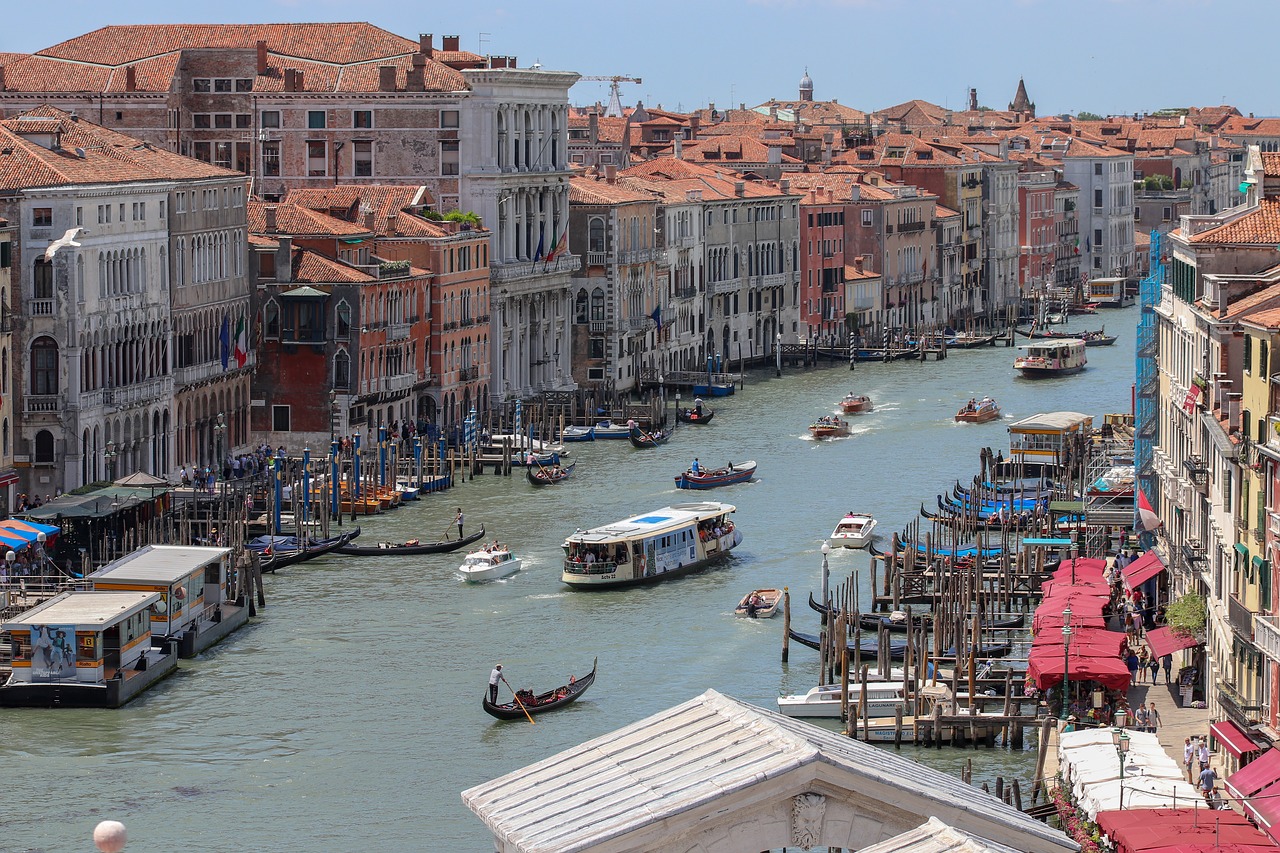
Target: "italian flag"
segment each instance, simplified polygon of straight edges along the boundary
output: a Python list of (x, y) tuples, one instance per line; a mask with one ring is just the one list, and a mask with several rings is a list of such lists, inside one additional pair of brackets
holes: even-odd
[(245, 319), (242, 313), (237, 324), (234, 342), (234, 357), (238, 368), (242, 368), (246, 365), (248, 358), (248, 347), (246, 325)]

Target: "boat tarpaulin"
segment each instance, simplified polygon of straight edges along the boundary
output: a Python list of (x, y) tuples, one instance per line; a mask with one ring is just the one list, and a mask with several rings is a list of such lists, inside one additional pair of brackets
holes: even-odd
[(1237, 758), (1257, 752), (1262, 751), (1263, 747), (1254, 742), (1242, 728), (1230, 720), (1224, 720), (1211, 724), (1210, 733), (1218, 742), (1225, 749)]
[(1231, 795), (1239, 799), (1246, 799), (1253, 796), (1266, 787), (1280, 779), (1280, 750), (1270, 749), (1225, 779), (1225, 786)]
[(1123, 570), (1123, 579), (1127, 588), (1134, 589), (1154, 577), (1166, 568), (1158, 553), (1153, 549), (1148, 551)]
[(1199, 645), (1201, 641), (1195, 636), (1176, 632), (1168, 626), (1147, 631), (1146, 638), (1152, 653), (1156, 658)]

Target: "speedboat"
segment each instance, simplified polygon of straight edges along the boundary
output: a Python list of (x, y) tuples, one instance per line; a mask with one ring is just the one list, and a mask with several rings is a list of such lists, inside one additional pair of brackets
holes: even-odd
[(521, 568), (522, 560), (514, 555), (507, 547), (499, 546), (469, 553), (458, 570), (467, 582), (480, 582), (500, 579), (515, 573)]
[(848, 436), (851, 430), (848, 422), (834, 415), (821, 416), (809, 428), (810, 433), (817, 439)]
[(996, 402), (990, 397), (985, 397), (980, 400), (971, 400), (960, 409), (955, 416), (955, 422), (984, 423), (998, 419), (1001, 415), (1000, 409)]
[(859, 395), (851, 392), (842, 399), (840, 404), (841, 410), (844, 414), (857, 414), (870, 412), (873, 408), (871, 398), (865, 395)]
[[(780, 696), (777, 701), (781, 714), (792, 717), (825, 718), (841, 718), (842, 684), (828, 684), (812, 688), (806, 694)], [(904, 684), (900, 682), (867, 682), (866, 690), (867, 715), (877, 717), (893, 717), (897, 709), (905, 707)], [(863, 686), (859, 683), (849, 683), (848, 688), (848, 705), (851, 714), (858, 714), (863, 694)]]
[(867, 514), (850, 512), (837, 523), (830, 537), (830, 541), (833, 546), (855, 549), (865, 547), (870, 544), (877, 522), (873, 517)]
[(783, 590), (775, 588), (764, 588), (751, 591), (743, 597), (735, 609), (735, 615), (756, 618), (769, 618), (775, 614), (783, 598)]

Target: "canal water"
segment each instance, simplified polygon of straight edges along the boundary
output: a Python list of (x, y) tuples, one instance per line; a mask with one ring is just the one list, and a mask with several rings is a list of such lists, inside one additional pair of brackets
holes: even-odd
[[(1129, 412), (1133, 379), (1136, 308), (1075, 319), (1068, 329), (1106, 327), (1121, 338), (1114, 347), (1088, 349), (1089, 369), (1077, 376), (1031, 382), (1014, 376), (1010, 348), (957, 351), (941, 362), (876, 364), (753, 372), (735, 397), (707, 401), (718, 413), (710, 426), (682, 426), (667, 446), (641, 452), (618, 440), (572, 445), (576, 474), (564, 485), (535, 490), (522, 476), (483, 475), (452, 490), (366, 522), (362, 541), (442, 538), (458, 508), (524, 559), (523, 571), (501, 582), (467, 586), (454, 574), (462, 554), (398, 558), (324, 558), (267, 576), (265, 615), (126, 708), (113, 711), (0, 711), (0, 751), (7, 776), (0, 818), (0, 849), (7, 851), (87, 851), (95, 822), (111, 817), (129, 826), (129, 851), (326, 850), (434, 851), (491, 849), (487, 830), (462, 804), (458, 792), (712, 689), (773, 709), (779, 694), (805, 691), (818, 682), (817, 652), (793, 646), (789, 665), (780, 663), (782, 620), (735, 619), (732, 607), (750, 588), (786, 585), (793, 593), (797, 629), (816, 631), (817, 620), (803, 601), (821, 585), (821, 542), (845, 511), (869, 511), (880, 520), (881, 541), (956, 481), (973, 478), (982, 446), (1007, 451), (1007, 422), (1043, 411)], [(735, 504), (744, 541), (725, 566), (643, 589), (573, 592), (559, 582), (560, 543), (569, 533), (700, 496), (674, 489), (673, 477), (697, 456), (703, 466), (757, 460), (758, 480), (701, 495)], [(513, 688), (547, 689), (588, 671), (598, 656), (599, 679), (579, 703), (530, 723), (493, 721), (480, 708), (489, 669), (501, 661)], [(1028, 751), (903, 748), (906, 754), (951, 773), (972, 758), (975, 784), (1001, 776), (1029, 781), (1035, 765)], [(805, 428), (851, 390), (872, 396), (875, 412), (853, 418), (854, 434), (845, 439), (815, 443)], [(994, 396), (1004, 409), (1004, 422), (956, 425), (952, 415), (969, 397)], [(869, 583), (866, 552), (837, 550), (829, 556), (833, 584), (859, 568), (864, 597)]]

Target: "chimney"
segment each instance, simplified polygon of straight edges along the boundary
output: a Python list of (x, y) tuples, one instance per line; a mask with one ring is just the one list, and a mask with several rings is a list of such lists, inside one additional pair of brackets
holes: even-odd
[(863, 257), (860, 255), (854, 257), (854, 267), (856, 272), (860, 274), (863, 272)]
[(610, 164), (605, 166), (605, 172), (606, 182), (611, 185), (616, 184), (617, 170), (617, 165)]
[(855, 202), (860, 201), (860, 186), (856, 185), (852, 185), (850, 188), (850, 201)]
[(783, 194), (788, 194), (790, 191), (790, 183), (789, 179), (782, 179), (779, 183), (780, 188)]
[(397, 72), (396, 66), (379, 66), (379, 91), (388, 92), (396, 92)]
[(781, 150), (778, 146), (770, 145), (767, 149), (767, 163), (773, 165), (781, 165)]
[(273, 205), (264, 205), (263, 211), (265, 222), (265, 230), (267, 234), (273, 234), (277, 232), (277, 208)]
[(429, 33), (419, 35), (419, 43), (420, 51), (427, 57), (433, 57), (433, 34)]
[(306, 91), (304, 83), (304, 72), (301, 70), (295, 70), (295, 91), (301, 92)]
[(260, 76), (266, 75), (268, 71), (268, 52), (267, 43), (264, 39), (256, 41), (256, 73)]
[(1229, 289), (1224, 282), (1218, 282), (1216, 289), (1217, 303), (1216, 307), (1218, 319), (1223, 319), (1227, 318), (1229, 298)]
[(589, 124), (589, 139), (592, 145), (597, 144), (599, 134), (598, 121), (599, 115), (597, 111), (593, 111), (588, 114)]
[(736, 197), (743, 197), (745, 194), (745, 181), (736, 181), (734, 184), (734, 193)]
[(134, 65), (130, 64), (125, 67), (125, 92), (131, 92), (137, 91), (136, 69)]
[(377, 222), (376, 213), (370, 208), (365, 210), (364, 221), (364, 225), (367, 230), (373, 233), (377, 233)]
[(1226, 394), (1227, 404), (1227, 426), (1229, 432), (1239, 430), (1241, 426), (1240, 421), (1240, 404), (1242, 397), (1242, 392), (1230, 392)]
[(406, 91), (415, 92), (421, 92), (425, 90), (425, 69), (423, 65), (417, 65), (417, 59), (421, 54), (415, 54), (413, 58), (414, 64), (407, 70), (406, 77)]
[(276, 282), (281, 283), (292, 283), (292, 236), (279, 236), (278, 241), (279, 245), (276, 251)]
[(674, 140), (674, 158), (678, 160), (682, 158), (682, 138), (677, 134)]
[(0, 65), (0, 91), (3, 91), (5, 89), (4, 76), (4, 67)]
[(446, 52), (455, 52), (459, 51), (460, 37), (457, 35), (447, 35), (442, 37), (442, 50)]
[(697, 139), (698, 132), (700, 128), (700, 117), (695, 114), (689, 116), (689, 139)]

